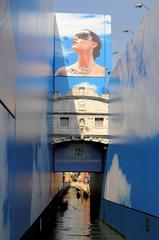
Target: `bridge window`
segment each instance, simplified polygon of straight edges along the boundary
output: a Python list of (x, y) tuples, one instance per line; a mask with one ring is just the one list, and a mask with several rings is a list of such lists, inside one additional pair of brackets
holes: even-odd
[(66, 128), (70, 127), (69, 126), (69, 118), (67, 117), (61, 117), (60, 120), (60, 126)]
[(79, 94), (81, 95), (85, 95), (85, 87), (79, 87)]
[(95, 118), (95, 127), (103, 127), (104, 119), (105, 118)]
[(79, 122), (79, 126), (81, 126), (81, 127), (85, 125), (85, 119), (84, 118), (80, 118)]

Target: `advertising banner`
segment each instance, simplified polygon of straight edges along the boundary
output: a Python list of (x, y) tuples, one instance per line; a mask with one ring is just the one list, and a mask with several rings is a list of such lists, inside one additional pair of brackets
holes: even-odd
[[(104, 144), (108, 144), (108, 104), (109, 96), (108, 91), (109, 79), (109, 75), (111, 71), (112, 63), (111, 34), (111, 15), (87, 14), (55, 13), (55, 36), (54, 43), (55, 55), (53, 69), (53, 80), (54, 78), (53, 93), (53, 144), (67, 142), (66, 151), (75, 140), (77, 146), (79, 141), (83, 141), (85, 147), (83, 146), (85, 153), (87, 152), (90, 145), (85, 143), (91, 141), (97, 143)], [(56, 153), (55, 154), (56, 170), (61, 169), (60, 166), (65, 166), (64, 171), (68, 170), (66, 166), (72, 171), (78, 166), (80, 172), (80, 165), (82, 171), (87, 171), (89, 165), (89, 170), (94, 171), (101, 171), (102, 162), (102, 158), (96, 158), (91, 162), (91, 157), (87, 158), (83, 157), (81, 161), (78, 159), (69, 157), (63, 160), (59, 158), (59, 154), (63, 148), (61, 147), (55, 149)]]
[(58, 83), (62, 81), (65, 85), (67, 80), (69, 88), (78, 83), (82, 82), (95, 83), (93, 80), (100, 78), (100, 81), (95, 84), (100, 88), (104, 85), (106, 88), (106, 81), (105, 81), (111, 70), (112, 59), (111, 40), (111, 15), (87, 14), (55, 13), (55, 42), (54, 40), (55, 48), (55, 59), (53, 68), (55, 77), (54, 79), (55, 85), (55, 90), (61, 90), (60, 92), (64, 89), (60, 89)]
[(68, 144), (57, 145), (56, 148), (54, 156), (55, 160), (54, 165), (54, 170), (57, 171), (63, 171), (80, 172), (84, 171), (93, 172), (102, 172), (102, 152), (101, 147), (100, 145), (94, 146), (96, 144), (89, 143), (76, 142)]

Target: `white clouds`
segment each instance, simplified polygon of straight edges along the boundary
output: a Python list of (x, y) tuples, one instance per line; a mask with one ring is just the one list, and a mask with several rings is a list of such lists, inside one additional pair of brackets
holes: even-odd
[(42, 15), (41, 13), (29, 12), (20, 12), (18, 16), (19, 18), (19, 29), (20, 33), (29, 36), (40, 36), (53, 37), (53, 26), (54, 16), (53, 12), (46, 13)]
[(154, 137), (158, 132), (159, 134), (159, 115), (158, 106), (159, 100), (159, 96), (158, 92), (156, 95), (156, 90), (151, 89), (145, 82), (140, 82), (136, 84), (134, 88), (124, 88), (122, 91), (122, 113), (123, 117), (122, 126), (121, 131), (122, 129), (122, 135), (127, 136), (133, 136), (144, 139), (145, 138), (150, 137)]
[(130, 197), (131, 191), (131, 185), (128, 183), (125, 175), (120, 168), (119, 163), (118, 156), (116, 153), (113, 157), (112, 164), (106, 178), (106, 182), (104, 194), (104, 198), (111, 201), (128, 206), (130, 207), (131, 205)]
[[(125, 54), (120, 60), (117, 65), (114, 72), (113, 71), (113, 75), (121, 80), (121, 91), (119, 92), (119, 96), (122, 100), (119, 105), (118, 111), (122, 117), (120, 124), (120, 128), (118, 132), (120, 131), (120, 136), (123, 136), (123, 138), (139, 138), (143, 139), (147, 138), (151, 138), (155, 136), (159, 133), (159, 110), (158, 106), (159, 100), (159, 82), (158, 78), (159, 74), (159, 69), (158, 65), (159, 59), (159, 32), (157, 31), (159, 18), (158, 12), (159, 4), (159, 0), (158, 0), (151, 9), (149, 13), (142, 23), (139, 30), (135, 35), (133, 40), (128, 44)], [(112, 104), (112, 111), (115, 112), (116, 111)]]
[(87, 82), (84, 82), (80, 83), (74, 86), (74, 88), (77, 87), (86, 87), (87, 88), (88, 87), (92, 89), (96, 92), (97, 92), (98, 88), (98, 86), (93, 84), (91, 84)]
[[(91, 30), (99, 35), (104, 35), (104, 31), (106, 35), (107, 34), (111, 34), (111, 16), (109, 15), (106, 16), (102, 15), (74, 14), (60, 13), (56, 13), (56, 21), (58, 29), (59, 34), (61, 37), (68, 36), (66, 37), (71, 37), (75, 35), (78, 32), (85, 28)], [(104, 27), (104, 22), (105, 24), (105, 30)]]

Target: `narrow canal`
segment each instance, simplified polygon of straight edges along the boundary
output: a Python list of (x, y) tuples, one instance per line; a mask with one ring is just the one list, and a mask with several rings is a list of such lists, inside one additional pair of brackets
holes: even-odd
[[(77, 198), (76, 190), (74, 188), (70, 188), (66, 195), (65, 196), (65, 200), (66, 198), (68, 202), (68, 206), (67, 209), (63, 210), (59, 209), (54, 213), (50, 222), (49, 230), (47, 234), (47, 239), (50, 240), (123, 240), (124, 238), (115, 231), (105, 224), (100, 220), (97, 218), (92, 218), (90, 213), (90, 198), (86, 199), (82, 197)], [(92, 206), (91, 206), (92, 209), (94, 207)]]

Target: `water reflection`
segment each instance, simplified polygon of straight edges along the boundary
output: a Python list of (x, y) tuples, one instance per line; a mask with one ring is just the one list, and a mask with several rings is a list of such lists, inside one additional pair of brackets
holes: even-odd
[(68, 208), (66, 211), (62, 212), (58, 210), (52, 220), (52, 226), (49, 240), (86, 240), (90, 239), (95, 240), (101, 239), (106, 240), (123, 240), (124, 238), (119, 235), (114, 231), (98, 219), (92, 219), (90, 215), (90, 201), (88, 197), (88, 199), (78, 198), (76, 196), (76, 190), (72, 187), (68, 192), (66, 196), (65, 196), (68, 201)]

